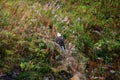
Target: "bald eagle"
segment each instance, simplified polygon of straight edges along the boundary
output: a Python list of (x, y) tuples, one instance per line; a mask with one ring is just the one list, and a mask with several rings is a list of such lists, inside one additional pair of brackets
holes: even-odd
[(57, 36), (55, 40), (56, 43), (59, 44), (63, 51), (64, 50), (65, 50), (64, 40), (60, 33), (57, 33)]

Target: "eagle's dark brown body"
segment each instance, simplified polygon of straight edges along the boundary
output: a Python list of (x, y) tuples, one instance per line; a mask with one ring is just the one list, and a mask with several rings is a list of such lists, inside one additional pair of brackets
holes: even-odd
[(57, 44), (59, 44), (62, 49), (65, 49), (64, 40), (61, 36), (57, 36), (55, 40)]

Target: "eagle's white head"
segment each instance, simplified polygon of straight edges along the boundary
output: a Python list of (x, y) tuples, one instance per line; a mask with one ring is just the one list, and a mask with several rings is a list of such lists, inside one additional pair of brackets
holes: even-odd
[(57, 37), (60, 37), (62, 35), (59, 33), (57, 33)]

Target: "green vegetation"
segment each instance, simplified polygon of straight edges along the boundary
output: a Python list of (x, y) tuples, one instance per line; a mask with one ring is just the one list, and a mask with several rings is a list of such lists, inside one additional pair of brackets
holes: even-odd
[(79, 61), (81, 61), (80, 54), (88, 58), (85, 71), (86, 77), (91, 80), (119, 80), (120, 78), (120, 35), (120, 1), (118, 0), (62, 0), (58, 0), (54, 1), (50, 0), (14, 0), (16, 1), (10, 0), (0, 0), (0, 74), (8, 74), (12, 71), (19, 72), (17, 80), (42, 80), (45, 74), (47, 76), (53, 74), (57, 80), (63, 80), (59, 73), (53, 70), (53, 65), (55, 66), (57, 65), (51, 63), (52, 50), (54, 50), (51, 44), (44, 42), (48, 40), (54, 41), (57, 30), (60, 34), (61, 32), (65, 40), (66, 48), (68, 43), (71, 43), (75, 45), (75, 50), (72, 55)]

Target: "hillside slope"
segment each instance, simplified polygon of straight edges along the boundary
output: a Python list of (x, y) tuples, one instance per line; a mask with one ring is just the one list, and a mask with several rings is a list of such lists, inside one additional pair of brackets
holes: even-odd
[[(0, 0), (0, 78), (4, 80), (9, 79), (28, 80), (42, 80), (42, 79), (46, 80), (49, 78), (53, 80), (82, 80), (111, 80), (116, 79), (114, 80), (119, 80), (120, 78), (120, 35), (119, 37), (120, 31), (120, 5), (119, 7), (120, 1), (118, 0), (105, 0), (101, 1), (97, 0), (65, 0), (45, 0), (47, 1), (41, 0), (30, 0), (32, 1), (24, 0), (15, 0), (17, 1), (9, 0)], [(56, 44), (54, 40), (55, 40), (57, 32), (61, 33), (65, 41), (66, 50), (66, 54), (62, 53), (59, 45)]]

